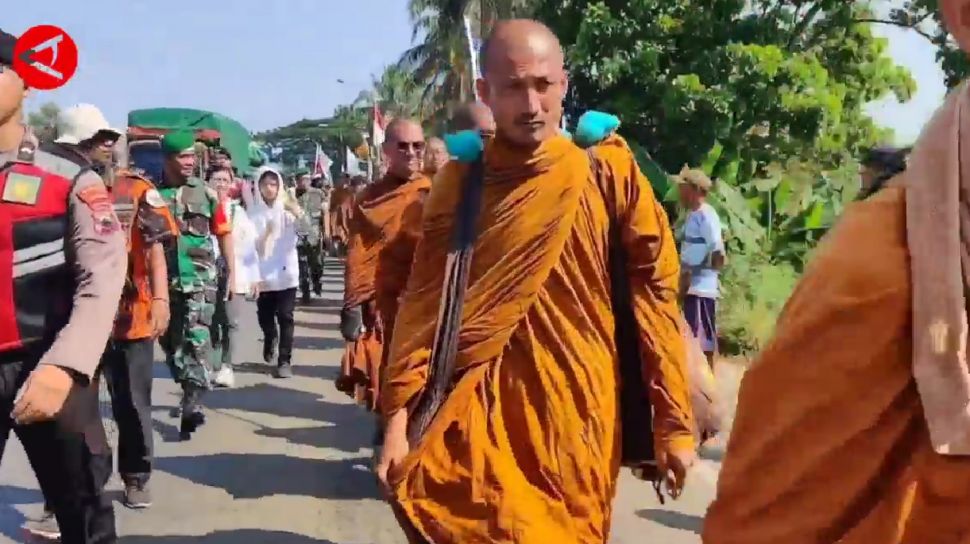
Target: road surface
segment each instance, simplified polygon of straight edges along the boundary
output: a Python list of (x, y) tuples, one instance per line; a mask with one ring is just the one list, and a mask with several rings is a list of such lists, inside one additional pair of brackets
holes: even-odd
[[(370, 466), (373, 419), (333, 387), (344, 343), (339, 336), (338, 316), (342, 271), (328, 266), (324, 297), (298, 309), (294, 359), (296, 378), (276, 381), (261, 360), (261, 339), (253, 307), (241, 319), (242, 362), (238, 367), (236, 389), (215, 391), (208, 396), (208, 422), (190, 442), (178, 442), (177, 420), (168, 414), (180, 399), (163, 363), (156, 363), (154, 390), (157, 467), (152, 480), (154, 507), (144, 511), (130, 511), (121, 505), (121, 485), (116, 475), (109, 485), (117, 514), (121, 541), (128, 544), (404, 544), (389, 508), (380, 500)], [(613, 544), (698, 544), (703, 512), (712, 497), (718, 464), (716, 451), (694, 474), (684, 498), (660, 506), (650, 486), (624, 473), (615, 506)], [(21, 526), (26, 517), (39, 513), (42, 498), (19, 443), (12, 437), (0, 471), (0, 544), (24, 542)]]

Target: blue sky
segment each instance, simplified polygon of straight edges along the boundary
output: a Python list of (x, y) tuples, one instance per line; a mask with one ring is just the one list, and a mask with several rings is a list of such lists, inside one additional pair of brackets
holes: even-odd
[[(82, 101), (97, 104), (115, 126), (125, 126), (127, 111), (143, 107), (182, 106), (218, 111), (235, 118), (255, 132), (303, 119), (328, 116), (336, 105), (351, 102), (387, 64), (394, 62), (412, 41), (405, 0), (215, 0), (160, 3), (146, 0), (33, 0), (27, 8), (4, 12), (3, 29), (18, 34), (36, 24), (55, 24), (67, 30), (79, 44), (80, 64), (75, 78), (63, 89), (37, 93), (28, 101), (29, 110), (50, 99), (65, 107)], [(933, 47), (915, 33), (891, 27), (880, 27), (876, 31), (889, 38), (892, 56), (912, 71), (920, 90), (911, 102), (901, 105), (890, 99), (870, 107), (877, 121), (895, 129), (899, 143), (910, 143), (943, 97), (942, 75), (933, 58)], [(899, 4), (903, 0), (889, 0), (887, 4)]]
[(405, 0), (193, 0), (169, 2), (142, 0), (32, 0), (4, 13), (0, 26), (17, 35), (36, 24), (55, 24), (65, 29), (79, 45), (79, 66), (76, 76), (63, 88), (49, 92), (39, 92), (28, 101), (28, 110), (51, 100), (63, 106), (85, 101), (99, 106), (114, 125), (125, 126), (128, 110), (162, 106), (189, 107), (218, 111), (238, 120), (251, 130), (268, 129), (302, 119), (328, 116), (336, 105), (353, 101), (362, 89), (369, 87), (371, 74), (379, 74), (385, 65), (393, 63), (412, 41)]

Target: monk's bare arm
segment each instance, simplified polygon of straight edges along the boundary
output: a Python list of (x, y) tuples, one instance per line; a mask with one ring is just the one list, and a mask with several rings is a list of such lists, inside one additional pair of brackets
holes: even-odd
[(665, 212), (655, 196), (649, 182), (639, 169), (631, 153), (623, 148), (612, 148), (605, 155), (608, 164), (606, 171), (612, 173), (617, 193), (617, 203), (622, 239), (626, 252), (633, 310), (639, 327), (644, 364), (648, 365), (646, 375), (651, 377), (648, 386), (654, 411), (655, 442), (669, 451), (694, 449), (693, 420), (689, 397), (687, 358), (682, 326), (682, 316), (678, 301), (680, 266), (674, 238)]

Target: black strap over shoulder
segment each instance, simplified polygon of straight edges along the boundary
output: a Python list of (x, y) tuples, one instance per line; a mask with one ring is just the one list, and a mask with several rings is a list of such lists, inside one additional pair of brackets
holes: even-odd
[(444, 282), (442, 288), (442, 294), (431, 353), (427, 383), (411, 414), (408, 429), (408, 438), (412, 445), (419, 441), (449, 394), (453, 384), (456, 367), (457, 348), (463, 307), (474, 246), (477, 236), (477, 225), (480, 212), (484, 180), (484, 163), (482, 156), (470, 165), (465, 178), (453, 229), (452, 246), (446, 258)]

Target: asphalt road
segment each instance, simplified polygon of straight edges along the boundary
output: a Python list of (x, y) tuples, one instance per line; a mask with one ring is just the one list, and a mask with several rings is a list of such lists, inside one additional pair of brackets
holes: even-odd
[[(261, 361), (261, 339), (253, 306), (242, 318), (240, 338), (245, 358), (238, 366), (236, 389), (214, 391), (208, 398), (208, 422), (190, 442), (178, 442), (177, 420), (168, 414), (180, 397), (162, 362), (156, 364), (154, 391), (157, 467), (152, 480), (154, 507), (144, 511), (131, 511), (120, 505), (121, 485), (116, 476), (109, 485), (115, 505), (122, 542), (133, 544), (193, 543), (204, 544), (404, 544), (388, 507), (380, 500), (370, 466), (373, 419), (333, 387), (344, 343), (338, 332), (338, 311), (341, 288), (341, 271), (328, 267), (324, 297), (297, 311), (295, 379), (275, 380)], [(718, 467), (718, 452), (711, 452), (692, 476), (682, 500), (660, 505), (650, 487), (624, 472), (615, 506), (612, 544), (697, 544), (704, 511), (712, 498)], [(12, 438), (0, 471), (0, 544), (25, 542), (21, 528), (26, 516), (36, 515), (41, 509), (41, 494), (20, 445)], [(729, 376), (725, 388), (729, 394), (734, 391), (735, 376)]]

